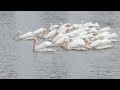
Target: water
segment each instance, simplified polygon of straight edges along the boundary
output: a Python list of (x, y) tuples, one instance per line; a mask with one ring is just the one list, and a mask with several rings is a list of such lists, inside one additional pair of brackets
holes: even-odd
[[(78, 11), (80, 12), (74, 11), (28, 11), (0, 11), (0, 79), (53, 79), (104, 79), (116, 79), (120, 78), (120, 42), (115, 43), (113, 44), (114, 48), (110, 49), (102, 50), (78, 51), (66, 51), (62, 49), (58, 48), (54, 48), (58, 51), (55, 52), (37, 53), (32, 52), (32, 41), (16, 41), (11, 38), (15, 35), (16, 31), (22, 31), (20, 32), (25, 33), (29, 31), (33, 31), (41, 27), (45, 27), (48, 26), (48, 23), (54, 23), (59, 24), (59, 22), (63, 22), (80, 23), (83, 19), (85, 23), (90, 21), (90, 20), (94, 22), (99, 22), (102, 27), (106, 26), (110, 26), (114, 32), (120, 35), (120, 12), (114, 11)], [(44, 40), (39, 40), (39, 43), (43, 41)]]

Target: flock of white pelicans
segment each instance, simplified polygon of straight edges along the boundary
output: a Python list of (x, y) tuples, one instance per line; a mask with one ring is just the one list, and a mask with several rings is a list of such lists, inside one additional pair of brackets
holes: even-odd
[[(57, 51), (51, 48), (53, 47), (59, 47), (64, 49), (73, 50), (86, 50), (95, 49), (97, 50), (110, 48), (114, 47), (110, 45), (112, 42), (119, 41), (115, 38), (119, 36), (115, 33), (112, 33), (110, 27), (107, 27), (101, 28), (99, 24), (97, 23), (92, 23), (91, 21), (88, 23), (77, 24), (65, 23), (66, 24), (60, 23), (60, 25), (53, 25), (51, 22), (49, 28), (41, 28), (33, 32), (28, 32), (22, 35), (21, 36), (21, 32), (18, 31), (15, 36), (14, 39), (19, 40), (32, 40), (33, 42), (33, 51)], [(37, 40), (38, 42), (38, 38), (44, 39), (47, 40), (38, 45)]]

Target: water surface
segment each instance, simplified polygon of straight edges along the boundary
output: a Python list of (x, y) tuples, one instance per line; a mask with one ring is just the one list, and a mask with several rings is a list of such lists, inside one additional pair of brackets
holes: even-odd
[[(120, 78), (120, 43), (118, 42), (113, 44), (114, 48), (110, 49), (102, 50), (78, 51), (66, 51), (62, 49), (58, 48), (54, 48), (58, 51), (55, 52), (37, 53), (32, 52), (32, 41), (16, 41), (11, 38), (15, 35), (16, 31), (22, 31), (20, 32), (25, 33), (29, 31), (33, 31), (39, 29), (37, 28), (45, 27), (50, 23), (54, 23), (59, 24), (59, 22), (63, 22), (64, 23), (68, 22), (75, 23), (80, 23), (83, 19), (85, 23), (91, 21), (100, 23), (102, 27), (106, 26), (110, 26), (113, 32), (118, 33), (116, 34), (120, 35), (120, 12), (114, 11), (0, 11), (0, 79), (16, 79), (14, 78), (22, 79), (26, 78), (27, 79), (67, 79), (65, 78), (72, 79), (113, 79)], [(39, 39), (39, 43), (40, 43), (44, 40)]]

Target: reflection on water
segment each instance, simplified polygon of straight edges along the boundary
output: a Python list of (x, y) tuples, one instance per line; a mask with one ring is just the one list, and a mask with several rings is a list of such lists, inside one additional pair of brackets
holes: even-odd
[[(1, 79), (6, 78), (14, 79), (15, 78), (25, 78), (42, 79), (46, 78), (55, 79), (76, 78), (80, 79), (93, 78), (93, 79), (100, 78), (105, 78), (109, 79), (114, 78), (120, 78), (120, 57), (119, 53), (120, 51), (120, 47), (119, 42), (113, 44), (114, 48), (110, 49), (103, 50), (97, 51), (93, 50), (87, 51), (68, 51), (58, 48), (54, 47), (57, 51), (57, 52), (35, 53), (32, 52), (32, 41), (14, 41), (12, 38), (18, 30), (23, 32), (21, 33), (25, 33), (29, 31), (33, 31), (41, 27), (45, 27), (48, 26), (48, 23), (54, 23), (59, 24), (59, 22), (63, 22), (80, 23), (83, 19), (85, 23), (86, 22), (91, 21), (95, 22), (99, 22), (102, 27), (106, 26), (110, 26), (112, 28), (113, 32), (116, 32), (119, 36), (120, 34), (120, 12), (112, 11), (89, 11), (91, 12), (83, 11), (76, 12), (74, 11), (43, 11), (37, 11), (39, 12), (33, 11), (25, 11), (21, 11), (17, 12), (13, 11), (1, 11), (0, 14), (0, 45), (0, 77)], [(44, 40), (39, 39), (39, 43), (40, 43)]]

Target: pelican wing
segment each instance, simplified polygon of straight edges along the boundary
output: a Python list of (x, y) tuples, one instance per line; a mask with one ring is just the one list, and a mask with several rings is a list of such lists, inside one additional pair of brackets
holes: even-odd
[(62, 37), (55, 42), (55, 45), (58, 45), (64, 42), (65, 39), (69, 37), (64, 36)]
[(52, 41), (54, 43), (63, 36), (63, 34), (59, 34), (59, 35), (55, 37)]
[(98, 41), (95, 41), (88, 46), (92, 47), (95, 47), (100, 45), (101, 44), (101, 40), (96, 40)]
[(73, 41), (69, 43), (69, 47), (72, 48), (76, 48), (81, 47), (85, 45), (85, 42), (81, 39), (75, 39), (77, 40), (73, 40)]
[(112, 39), (118, 37), (118, 35), (114, 33), (110, 34), (104, 37), (107, 39)]
[(101, 45), (106, 45), (111, 43), (111, 40), (106, 39), (102, 39), (104, 40), (101, 40)]

